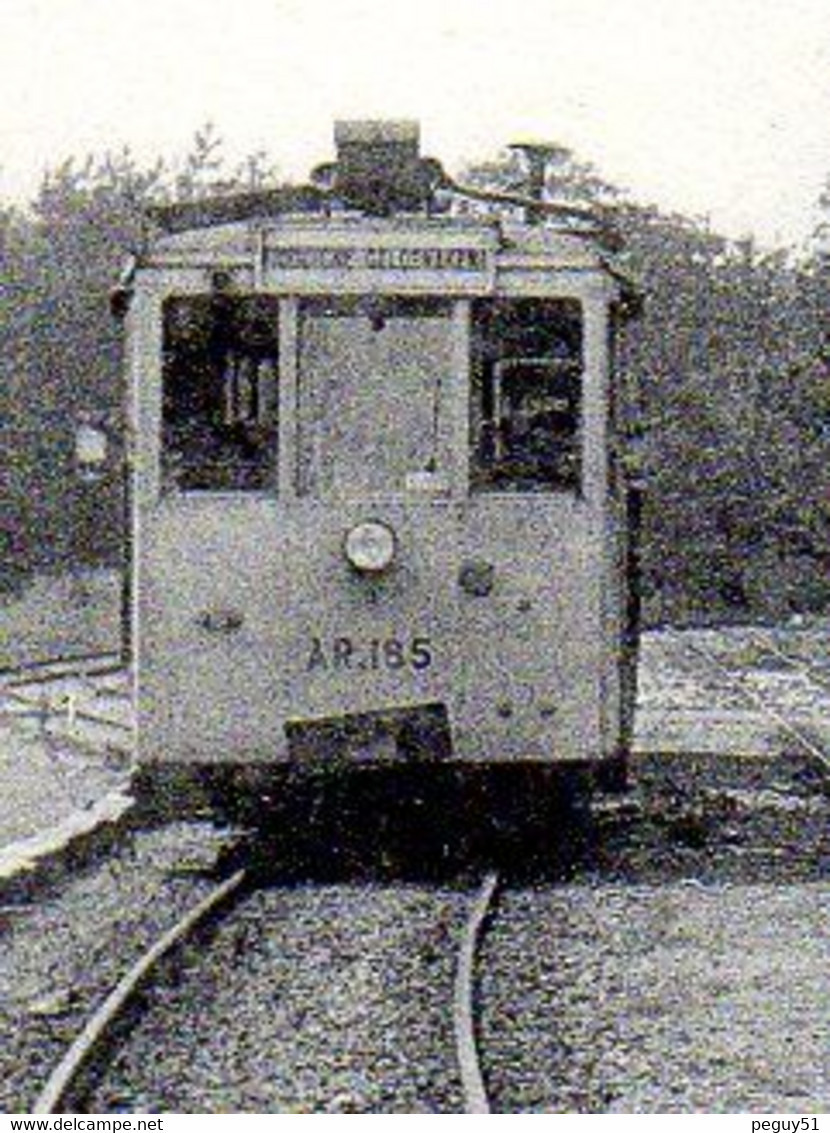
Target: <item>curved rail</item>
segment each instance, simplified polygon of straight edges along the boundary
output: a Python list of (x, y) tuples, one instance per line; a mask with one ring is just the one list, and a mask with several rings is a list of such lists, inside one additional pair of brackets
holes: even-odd
[(697, 643), (687, 642), (685, 644), (689, 651), (696, 654), (721, 674), (730, 685), (753, 704), (758, 710), (798, 743), (814, 758), (823, 765), (825, 769), (830, 770), (830, 754), (818, 746), (812, 738), (770, 706), (763, 696), (739, 677), (719, 658)]
[[(34, 1115), (48, 1115), (58, 1113), (77, 1087), (93, 1056), (109, 1038), (125, 1007), (133, 998), (159, 961), (192, 932), (206, 917), (240, 888), (247, 876), (246, 870), (239, 870), (207, 894), (135, 962), (90, 1017), (42, 1088), (31, 1110)], [(475, 1025), (475, 965), (476, 955), (499, 882), (498, 874), (487, 874), (477, 894), (462, 933), (454, 985), (453, 1026), (464, 1101), (464, 1111), (469, 1114), (489, 1114), (491, 1110), (480, 1064)]]
[(453, 1019), (457, 1056), (461, 1078), (466, 1114), (487, 1114), (491, 1112), (481, 1069), (476, 1040), (474, 1014), (475, 956), (499, 881), (498, 875), (493, 872), (487, 874), (477, 896), (463, 932), (455, 981)]
[(160, 959), (199, 925), (207, 915), (236, 891), (246, 878), (246, 870), (239, 870), (219, 885), (193, 907), (136, 962), (121, 979), (87, 1022), (43, 1087), (32, 1109), (33, 1114), (55, 1114), (87, 1065), (93, 1053), (106, 1038), (125, 1006)]

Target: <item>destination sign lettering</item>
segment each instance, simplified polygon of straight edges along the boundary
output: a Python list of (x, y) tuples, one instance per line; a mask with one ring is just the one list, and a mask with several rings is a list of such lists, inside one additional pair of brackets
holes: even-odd
[(348, 270), (391, 271), (455, 271), (479, 273), (487, 272), (490, 267), (490, 252), (486, 248), (444, 246), (422, 247), (369, 246), (361, 247), (314, 246), (300, 247), (285, 246), (268, 249), (268, 264), (272, 269), (295, 271), (335, 271)]

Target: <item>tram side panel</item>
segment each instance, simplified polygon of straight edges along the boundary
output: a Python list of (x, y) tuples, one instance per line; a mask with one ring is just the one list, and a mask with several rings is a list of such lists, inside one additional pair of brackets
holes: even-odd
[(587, 413), (593, 424), (586, 454), (591, 464), (586, 477), (586, 494), (592, 502), (596, 521), (592, 559), (599, 571), (597, 643), (599, 647), (594, 658), (599, 685), (598, 697), (601, 740), (599, 751), (604, 759), (618, 764), (626, 758), (632, 708), (625, 653), (626, 615), (628, 604), (626, 493), (620, 455), (616, 404), (618, 396), (613, 363), (614, 296), (607, 290), (604, 299), (586, 307), (586, 340), (592, 363), (590, 370), (592, 380), (586, 389)]

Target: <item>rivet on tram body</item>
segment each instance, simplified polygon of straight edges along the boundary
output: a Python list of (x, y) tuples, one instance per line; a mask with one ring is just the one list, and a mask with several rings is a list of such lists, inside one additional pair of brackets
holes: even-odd
[(211, 633), (230, 634), (238, 631), (244, 623), (244, 616), (241, 611), (234, 609), (211, 609), (200, 612), (196, 619), (198, 625), (203, 629)]
[(459, 570), (458, 581), (460, 588), (473, 597), (484, 597), (489, 595), (493, 588), (495, 576), (495, 569), (492, 564), (480, 559), (471, 559), (462, 563)]

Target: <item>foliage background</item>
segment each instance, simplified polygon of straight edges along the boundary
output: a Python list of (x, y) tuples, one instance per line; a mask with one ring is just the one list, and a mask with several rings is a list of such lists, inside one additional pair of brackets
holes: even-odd
[[(830, 281), (830, 181), (820, 201), (816, 236), (807, 254), (725, 240), (702, 219), (664, 213), (625, 195), (565, 149), (557, 148), (548, 167), (547, 189), (550, 196), (610, 209), (625, 239), (623, 262), (645, 296), (642, 316), (628, 325), (619, 342), (620, 402), (625, 424), (626, 459), (646, 487), (642, 552), (646, 621), (684, 623), (781, 617), (830, 607), (830, 342), (827, 321)], [(145, 205), (275, 186), (280, 180), (266, 153), (254, 153), (239, 167), (228, 169), (216, 131), (208, 125), (196, 133), (191, 151), (174, 165), (139, 166), (128, 150), (61, 164), (49, 173), (28, 209), (0, 205), (0, 365), (5, 476), (1, 590), (17, 591), (34, 570), (61, 571), (77, 564), (121, 565), (124, 556), (122, 374), (118, 328), (109, 312), (109, 295), (126, 255), (142, 243)], [(105, 478), (96, 486), (79, 483), (73, 464), (74, 433), (81, 418), (103, 426), (113, 440)], [(519, 155), (510, 154), (468, 169), (462, 181), (495, 188), (521, 188), (526, 177)]]

